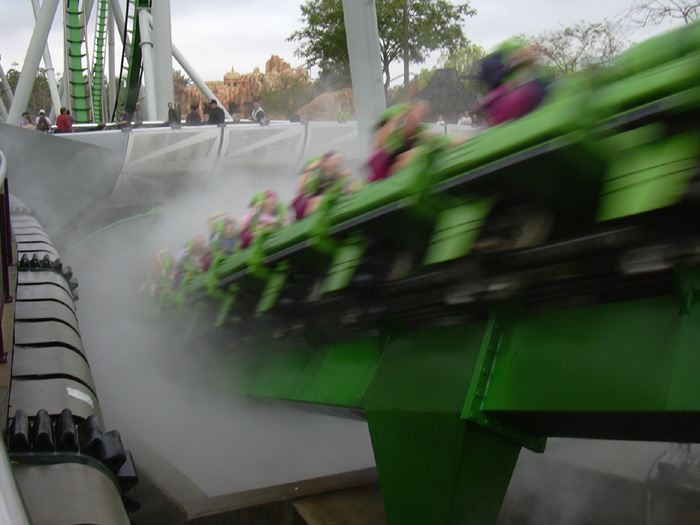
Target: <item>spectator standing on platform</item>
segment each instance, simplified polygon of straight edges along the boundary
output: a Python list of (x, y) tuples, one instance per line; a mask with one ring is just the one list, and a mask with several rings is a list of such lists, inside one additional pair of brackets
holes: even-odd
[(22, 120), (20, 121), (19, 125), (21, 128), (30, 129), (34, 130), (35, 128), (34, 124), (31, 121), (31, 120), (30, 116), (28, 112), (24, 112), (22, 116)]
[(57, 118), (56, 123), (57, 128), (56, 133), (71, 133), (73, 132), (71, 120), (67, 113), (66, 107), (60, 107), (60, 113)]
[(266, 124), (266, 116), (264, 111), (260, 104), (259, 100), (254, 100), (253, 105), (253, 110), (251, 116), (251, 121), (259, 123), (262, 125)]
[(143, 116), (140, 104), (138, 103), (135, 105), (135, 109), (133, 117), (134, 121), (134, 126), (139, 126), (143, 124)]
[(198, 105), (194, 104), (190, 106), (190, 111), (186, 118), (186, 125), (200, 125), (202, 121), (199, 111)]
[(225, 121), (225, 115), (222, 108), (218, 107), (218, 103), (217, 103), (216, 99), (211, 99), (210, 104), (210, 110), (208, 122), (210, 124), (223, 124)]
[(341, 109), (336, 113), (335, 120), (339, 122), (339, 123), (348, 122), (353, 120), (353, 116), (349, 109), (349, 106), (347, 102), (343, 102), (341, 105)]
[(45, 114), (44, 109), (40, 109), (39, 114), (35, 120), (35, 129), (39, 131), (45, 132), (49, 132), (51, 128), (51, 122)]
[(469, 125), (469, 126), (473, 125), (473, 121), (471, 116), (470, 115), (469, 111), (465, 111), (464, 116), (460, 117), (458, 121), (458, 125)]
[(117, 126), (121, 129), (131, 129), (131, 121), (130, 117), (123, 106), (119, 108), (120, 114), (117, 121)]
[(168, 118), (167, 123), (172, 126), (173, 124), (177, 125), (181, 124), (181, 118), (176, 109), (174, 109), (172, 102), (168, 102)]

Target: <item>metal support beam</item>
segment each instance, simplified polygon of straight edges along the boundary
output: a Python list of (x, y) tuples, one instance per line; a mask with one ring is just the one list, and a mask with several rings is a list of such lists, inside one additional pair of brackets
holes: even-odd
[(19, 491), (5, 447), (3, 446), (0, 452), (0, 523), (10, 523), (18, 525), (29, 525), (30, 522), (27, 511)]
[(140, 42), (143, 59), (143, 73), (146, 95), (146, 107), (142, 108), (145, 112), (145, 120), (157, 120), (156, 106), (157, 102), (154, 69), (153, 44), (152, 41), (148, 13), (147, 9), (140, 9), (138, 12), (140, 35)]
[(122, 45), (126, 45), (124, 32), (125, 28), (124, 16), (121, 10), (118, 0), (110, 0), (110, 11), (114, 17), (114, 21), (116, 25), (118, 33), (121, 39)]
[[(178, 62), (185, 72), (200, 90), (207, 100), (208, 101), (212, 99), (217, 100), (217, 105), (223, 109), (226, 118), (230, 120), (231, 116), (227, 109), (208, 87), (202, 78), (187, 60), (178, 48), (172, 43), (172, 57)], [(149, 19), (152, 25), (153, 23), (153, 18), (151, 14), (149, 14)]]
[(0, 118), (1, 118), (3, 122), (7, 122), (8, 114), (7, 110), (1, 98), (0, 101)]
[(8, 120), (10, 125), (18, 125), (21, 115), (27, 106), (38, 70), (42, 54), (46, 46), (48, 36), (57, 8), (59, 0), (44, 0), (37, 21), (22, 68), (22, 73), (15, 92), (15, 96), (9, 111)]
[[(52, 104), (52, 110), (55, 115), (58, 115), (61, 106), (61, 102), (58, 89), (58, 85), (55, 76), (53, 63), (48, 45), (46, 45), (43, 52), (43, 60), (46, 72)], [(38, 19), (40, 8), (39, 0), (32, 0), (32, 4), (35, 20)]]
[(385, 333), (388, 343), (384, 347), (371, 383), (364, 397), (364, 405), (389, 523), (415, 524), (424, 523), (494, 523), (520, 451), (519, 443), (462, 419), (461, 412), (487, 327), (481, 322), (409, 332), (388, 325)]
[(109, 101), (108, 106), (109, 110), (108, 113), (116, 106), (116, 73), (115, 34), (114, 29), (115, 19), (113, 10), (111, 8), (108, 13), (107, 29), (108, 35), (108, 87)]
[[(227, 109), (209, 88), (201, 77), (175, 45), (172, 45), (172, 56), (180, 65), (186, 73), (200, 90), (207, 100), (216, 99), (218, 104), (223, 109), (227, 119), (232, 118)], [(124, 44), (124, 18), (119, 5), (114, 1), (110, 1), (110, 13), (114, 16), (114, 20), (123, 46)], [(147, 97), (143, 95), (144, 90), (141, 90), (140, 101), (145, 116), (149, 114), (146, 109), (149, 105)], [(148, 13), (149, 22), (152, 27), (153, 19), (151, 13)], [(147, 121), (152, 119), (147, 116)], [(157, 102), (150, 104), (152, 106)]]
[(67, 76), (63, 75), (60, 82), (59, 87), (59, 94), (62, 106), (69, 107), (69, 96), (67, 87)]
[(199, 74), (194, 69), (174, 44), (172, 50), (173, 56), (190, 78), (200, 90), (207, 100), (216, 99), (218, 106), (223, 109), (227, 119), (232, 118), (227, 109), (218, 99), (206, 84)]
[(386, 103), (383, 85), (375, 0), (343, 0), (343, 7), (354, 99), (356, 110), (358, 134), (360, 142), (368, 152), (373, 132), (373, 127), (380, 113), (386, 109)]
[(84, 0), (84, 10), (83, 8), (84, 16), (84, 23), (83, 28), (87, 28), (92, 12), (94, 5), (94, 0)]
[(13, 101), (13, 94), (9, 82), (3, 69), (0, 63), (0, 80), (2, 80), (3, 85), (3, 89), (7, 97), (9, 105), (11, 105)]
[(161, 0), (152, 3), (151, 14), (153, 48), (155, 89), (156, 93), (156, 119), (161, 120), (167, 120), (168, 108), (166, 103), (174, 101), (173, 77), (172, 72), (172, 46), (170, 2)]

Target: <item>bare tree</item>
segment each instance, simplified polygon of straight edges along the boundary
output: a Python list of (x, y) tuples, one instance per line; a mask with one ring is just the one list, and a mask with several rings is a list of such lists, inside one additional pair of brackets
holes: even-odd
[(634, 25), (640, 27), (658, 25), (668, 20), (682, 20), (685, 25), (697, 20), (700, 13), (700, 1), (694, 0), (639, 0), (634, 2), (626, 14), (626, 18)]
[(561, 74), (568, 74), (581, 69), (610, 64), (614, 58), (630, 45), (626, 38), (626, 31), (619, 21), (606, 21), (591, 23), (582, 21), (575, 25), (554, 31), (546, 31), (533, 38), (532, 45), (542, 61), (551, 66)]

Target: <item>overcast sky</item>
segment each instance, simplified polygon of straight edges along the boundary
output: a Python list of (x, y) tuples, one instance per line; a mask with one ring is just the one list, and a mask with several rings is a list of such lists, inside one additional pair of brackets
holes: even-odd
[[(286, 0), (171, 0), (172, 41), (205, 80), (219, 80), (233, 67), (240, 73), (251, 72), (257, 65), (262, 71), (269, 56), (275, 53), (294, 66), (304, 65), (293, 53), (297, 45), (285, 40), (300, 25), (300, 2)], [(478, 12), (464, 24), (466, 36), (488, 50), (509, 37), (518, 34), (534, 35), (542, 31), (576, 23), (581, 20), (595, 22), (614, 18), (629, 8), (633, 0), (472, 0), (471, 4)], [(1, 63), (5, 71), (24, 61), (34, 24), (30, 0), (0, 0), (0, 51)], [(62, 72), (61, 45), (61, 16), (59, 7), (50, 36), (50, 46), (56, 70)], [(637, 42), (662, 29), (657, 28), (651, 32), (639, 32), (632, 36)], [(437, 62), (437, 54), (432, 56), (427, 65), (432, 66)], [(420, 71), (420, 66), (412, 66), (411, 71)], [(93, 42), (91, 36), (88, 45), (92, 50)], [(397, 74), (402, 70), (397, 66)]]

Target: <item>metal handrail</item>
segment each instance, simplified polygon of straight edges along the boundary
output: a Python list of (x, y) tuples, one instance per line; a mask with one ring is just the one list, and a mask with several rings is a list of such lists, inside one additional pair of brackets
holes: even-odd
[[(12, 287), (10, 282), (9, 267), (14, 264), (12, 255), (9, 195), (7, 176), (7, 164), (5, 154), (0, 149), (0, 255), (2, 266), (2, 281), (0, 284), (2, 288), (3, 301), (0, 304), (0, 321), (3, 316), (5, 304), (11, 303), (13, 299), (11, 293)], [(0, 363), (7, 362), (8, 351), (5, 347), (4, 340), (4, 334), (0, 329)]]
[(3, 183), (6, 177), (7, 168), (6, 165), (6, 158), (1, 149), (0, 151), (0, 183)]

